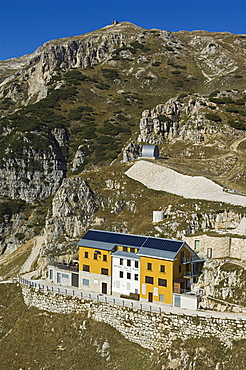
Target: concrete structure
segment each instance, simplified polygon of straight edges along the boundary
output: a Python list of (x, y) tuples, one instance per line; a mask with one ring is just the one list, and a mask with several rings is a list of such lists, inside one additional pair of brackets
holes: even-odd
[(153, 158), (155, 159), (159, 157), (159, 150), (157, 145), (142, 145), (142, 152), (141, 156), (144, 158)]
[(153, 223), (157, 223), (163, 221), (164, 217), (164, 211), (153, 211)]
[(56, 284), (59, 284), (65, 286), (70, 286), (79, 287), (79, 275), (78, 266), (75, 262), (75, 264), (68, 264), (64, 263), (54, 262), (53, 264), (48, 266), (48, 279)]

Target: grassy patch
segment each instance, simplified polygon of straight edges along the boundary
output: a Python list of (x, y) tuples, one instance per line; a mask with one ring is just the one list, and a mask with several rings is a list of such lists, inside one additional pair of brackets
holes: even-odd
[[(0, 361), (2, 369), (26, 369), (30, 368), (37, 369), (79, 369), (92, 370), (116, 369), (123, 370), (141, 369), (145, 370), (152, 369), (156, 370), (160, 369), (160, 364), (157, 364), (157, 355), (151, 356), (149, 350), (142, 348), (138, 345), (128, 341), (116, 330), (109, 325), (88, 319), (86, 314), (70, 314), (68, 315), (56, 314), (38, 310), (34, 308), (29, 308), (24, 305), (20, 289), (14, 285), (0, 285), (0, 294), (1, 300), (0, 313), (3, 318), (2, 323), (2, 330), (0, 336)], [(102, 351), (102, 344), (107, 341), (109, 345), (105, 355)], [(84, 322), (86, 330), (80, 329)]]

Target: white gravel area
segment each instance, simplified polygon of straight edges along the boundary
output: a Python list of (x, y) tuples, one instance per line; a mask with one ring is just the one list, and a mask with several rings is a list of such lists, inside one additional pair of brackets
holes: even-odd
[(184, 175), (166, 167), (142, 160), (136, 162), (131, 168), (126, 171), (127, 176), (135, 180), (140, 182), (151, 189), (163, 191), (181, 196), (185, 198), (222, 202), (246, 207), (246, 197), (244, 196), (236, 195), (224, 192), (222, 187), (216, 184), (212, 181), (202, 176), (190, 176)]

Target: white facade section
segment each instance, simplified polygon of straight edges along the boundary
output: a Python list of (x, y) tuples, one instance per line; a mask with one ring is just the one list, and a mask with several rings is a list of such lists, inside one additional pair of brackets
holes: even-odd
[(197, 310), (200, 297), (195, 294), (180, 294), (182, 295), (177, 294), (173, 294), (173, 306), (179, 307), (192, 310)]
[(130, 295), (130, 293), (139, 294), (140, 292), (139, 281), (140, 283), (140, 268), (139, 270), (140, 264), (139, 260), (137, 257), (133, 259), (129, 256), (130, 257), (121, 256), (123, 257), (117, 256), (112, 256), (112, 294), (117, 295)]

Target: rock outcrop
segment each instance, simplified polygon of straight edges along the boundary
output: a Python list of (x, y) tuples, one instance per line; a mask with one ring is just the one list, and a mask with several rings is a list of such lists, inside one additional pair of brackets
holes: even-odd
[(51, 212), (47, 215), (45, 227), (44, 231), (46, 248), (47, 255), (49, 250), (53, 253), (56, 248), (66, 248), (70, 240), (73, 251), (76, 246), (75, 239), (81, 236), (92, 222), (95, 213), (98, 209), (100, 202), (99, 197), (92, 192), (86, 182), (79, 177), (72, 177), (64, 179), (62, 184), (52, 200), (52, 207)]
[(31, 134), (33, 141), (30, 141), (30, 133), (20, 135), (13, 144), (6, 147), (2, 160), (2, 165), (0, 168), (0, 179), (1, 195), (9, 197), (13, 199), (22, 199), (29, 203), (32, 203), (40, 199), (49, 197), (57, 191), (61, 184), (63, 179), (66, 175), (67, 169), (66, 161), (62, 154), (60, 147), (54, 139), (45, 137), (36, 133)]

